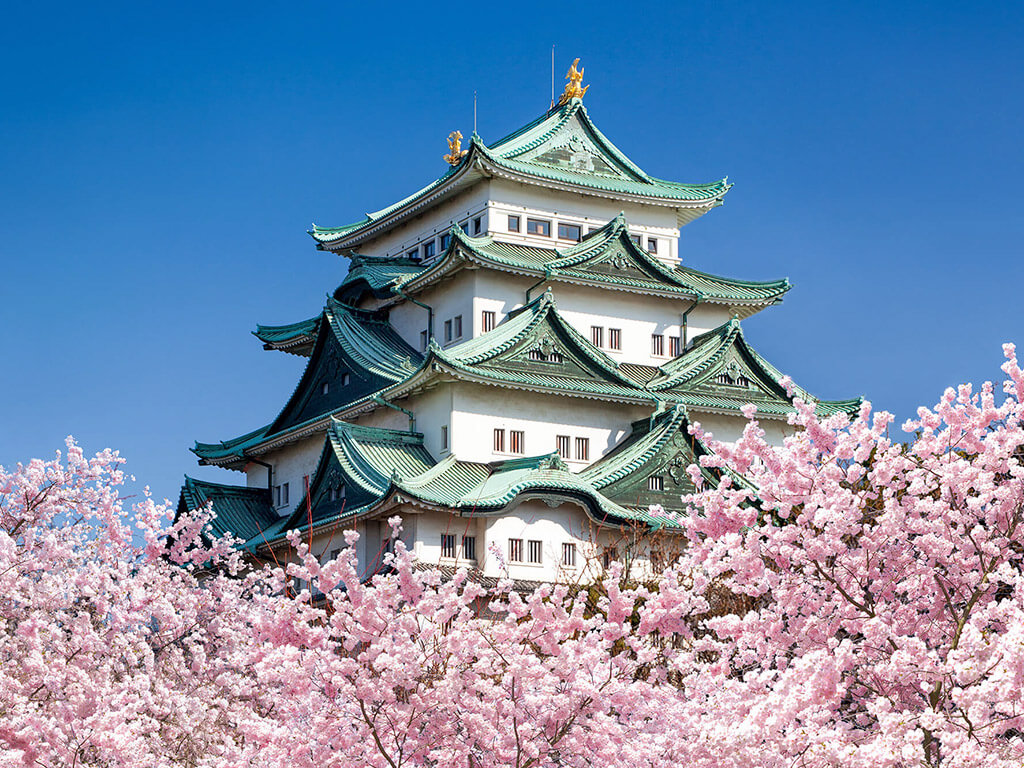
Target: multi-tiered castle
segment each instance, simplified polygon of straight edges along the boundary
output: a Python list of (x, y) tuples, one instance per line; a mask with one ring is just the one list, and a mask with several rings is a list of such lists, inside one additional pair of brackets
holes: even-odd
[[(739, 409), (752, 401), (768, 434), (781, 441), (793, 403), (778, 371), (748, 344), (739, 321), (781, 301), (789, 281), (749, 282), (713, 275), (679, 262), (679, 229), (723, 203), (729, 183), (687, 184), (656, 179), (634, 164), (597, 129), (582, 103), (581, 74), (573, 64), (563, 98), (541, 117), (491, 145), (474, 134), (464, 151), (458, 132), (449, 137), (448, 172), (405, 199), (347, 226), (311, 230), (318, 248), (350, 259), (347, 276), (315, 317), (285, 326), (256, 326), (265, 348), (309, 358), (295, 391), (270, 423), (234, 439), (194, 446), (199, 462), (245, 473), (244, 485), (222, 485), (186, 478), (179, 508), (213, 505), (217, 532), (231, 531), (258, 557), (287, 546), (285, 532), (298, 528), (324, 558), (344, 546), (341, 529), (359, 529), (358, 556), (369, 574), (390, 545), (387, 517), (402, 516), (404, 541), (424, 563), (478, 568), (486, 578), (505, 573), (522, 581), (577, 578), (589, 563), (625, 556), (622, 547), (662, 521), (647, 511), (653, 503), (675, 511), (692, 485), (686, 470), (707, 448), (687, 432), (695, 420), (721, 440), (735, 440), (746, 422)], [(823, 412), (856, 410), (860, 401), (820, 401), (796, 389)]]

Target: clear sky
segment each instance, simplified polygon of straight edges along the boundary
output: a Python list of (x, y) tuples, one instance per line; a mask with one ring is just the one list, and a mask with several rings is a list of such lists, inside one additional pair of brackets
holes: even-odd
[(795, 286), (784, 302), (745, 322), (748, 339), (783, 371), (823, 398), (863, 395), (903, 419), (956, 383), (999, 377), (1002, 341), (1023, 341), (1024, 4), (1014, 3), (688, 3), (361, 4), (327, 3), (6, 4), (0, 31), (0, 312), (5, 338), (0, 379), (0, 465), (51, 454), (72, 433), (89, 453), (110, 446), (129, 458), (129, 468), (160, 497), (176, 498), (183, 473), (240, 484), (241, 474), (196, 466), (190, 445), (230, 438), (271, 421), (303, 371), (303, 359), (264, 350), (250, 333), (257, 323), (286, 323), (313, 316), (347, 270), (345, 259), (314, 250), (308, 224), (342, 225), (404, 197), (444, 171), (445, 136), (454, 128), (470, 135), (474, 89), (479, 95), (479, 133), (492, 141), (546, 111), (550, 95), (550, 47), (555, 43), (558, 83), (572, 58), (580, 55), (591, 88), (584, 101), (600, 129), (645, 170), (660, 178), (701, 183), (727, 175), (735, 183), (725, 205), (682, 230), (681, 254), (694, 267), (743, 279), (790, 278)]

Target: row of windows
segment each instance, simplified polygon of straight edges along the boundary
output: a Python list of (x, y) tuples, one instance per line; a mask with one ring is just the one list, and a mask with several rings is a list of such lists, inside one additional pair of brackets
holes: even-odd
[[(564, 459), (572, 459), (573, 455), (569, 452), (573, 442), (570, 436), (560, 435), (556, 437), (556, 452)], [(575, 452), (575, 459), (582, 461), (589, 461), (589, 438), (583, 437), (576, 437), (574, 442)]]
[[(552, 220), (527, 217), (526, 222), (526, 234), (545, 237), (551, 237)], [(578, 242), (582, 239), (582, 226), (563, 222), (557, 222), (557, 239)], [(521, 233), (522, 220), (520, 215), (509, 214), (508, 219), (508, 231), (514, 233)], [(658, 253), (658, 239), (653, 237), (647, 237), (647, 249), (649, 253), (654, 254)], [(642, 247), (641, 234), (631, 234), (630, 238), (638, 247)], [(587, 235), (593, 233), (599, 227), (588, 227)]]
[[(407, 251), (406, 258), (428, 260), (434, 257), (437, 253), (446, 251), (451, 243), (451, 232), (446, 232), (437, 237), (426, 241)], [(470, 221), (466, 221), (461, 224), (463, 230), (475, 236), (482, 234), (482, 216), (477, 216)]]

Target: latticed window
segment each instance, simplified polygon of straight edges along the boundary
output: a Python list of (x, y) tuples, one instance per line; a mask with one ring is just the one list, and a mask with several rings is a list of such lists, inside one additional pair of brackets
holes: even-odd
[(511, 562), (523, 562), (523, 538), (510, 538), (508, 541), (508, 560)]
[(556, 437), (556, 450), (559, 456), (566, 459), (570, 458), (570, 437), (568, 436), (560, 435)]
[(481, 328), (484, 333), (493, 330), (496, 324), (496, 313), (493, 311), (488, 311), (482, 311), (481, 322)]
[(441, 556), (447, 558), (456, 558), (456, 534), (441, 534)]
[(501, 453), (505, 452), (505, 429), (496, 428), (494, 429), (493, 442), (493, 450), (496, 452)]
[(609, 340), (609, 348), (612, 350), (621, 350), (621, 329), (615, 328), (608, 328)]
[(664, 335), (660, 334), (652, 334), (651, 341), (651, 347), (652, 355), (659, 356), (664, 356)]
[(510, 452), (514, 454), (523, 454), (525, 451), (525, 439), (524, 431), (510, 430), (509, 434), (510, 440)]
[(576, 459), (585, 461), (589, 460), (589, 438), (583, 437), (578, 437), (575, 439)]
[(576, 543), (562, 543), (562, 565), (568, 567), (576, 567)]
[(530, 540), (528, 543), (528, 562), (532, 564), (538, 564), (542, 563), (542, 541), (538, 540)]

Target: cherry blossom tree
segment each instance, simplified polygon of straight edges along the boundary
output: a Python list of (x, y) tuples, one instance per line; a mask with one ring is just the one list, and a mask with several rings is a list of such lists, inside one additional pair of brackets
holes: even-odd
[[(333, 561), (320, 564), (296, 534), (290, 562), (259, 565), (242, 559), (229, 540), (204, 540), (210, 509), (173, 519), (170, 508), (146, 498), (129, 513), (120, 497), (120, 459), (109, 451), (87, 459), (73, 441), (54, 462), (35, 461), (0, 475), (0, 766), (454, 766), (460, 768), (603, 766), (738, 768), (750, 766), (1020, 766), (1022, 759), (1024, 647), (1023, 376), (1010, 346), (1003, 389), (961, 387), (905, 425), (907, 443), (890, 436), (892, 417), (864, 406), (858, 417), (815, 418), (812, 407), (798, 402), (794, 433), (781, 448), (768, 445), (754, 413), (739, 443), (719, 446), (711, 463), (728, 468), (721, 485), (686, 498), (687, 513), (674, 519), (682, 556), (669, 567), (640, 579), (615, 566), (595, 585), (548, 585), (522, 595), (509, 580), (489, 590), (460, 573), (451, 579), (424, 567), (398, 542), (384, 572), (366, 581), (350, 545)], [(309, 589), (291, 591), (295, 578)]]

